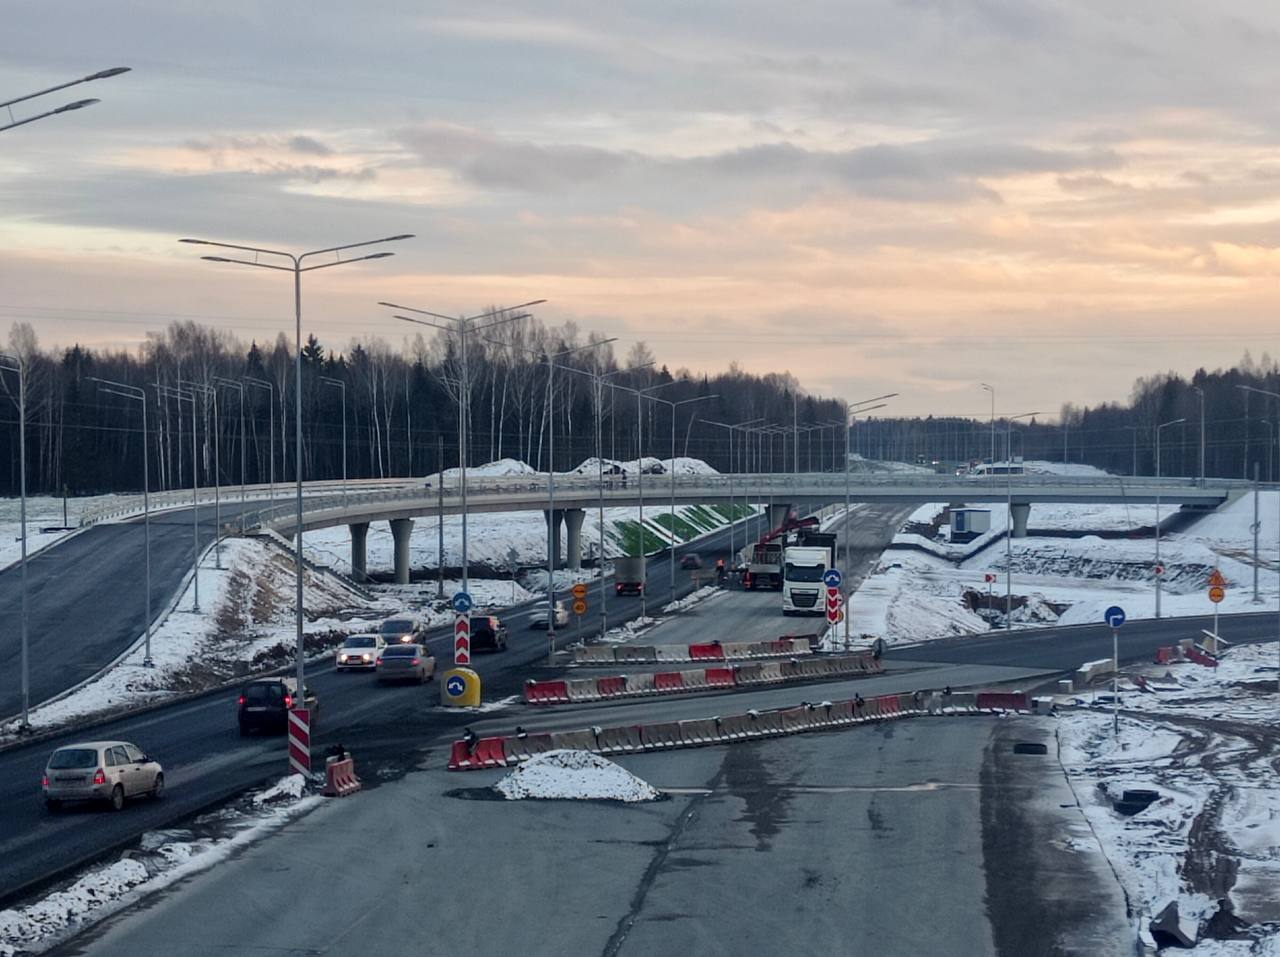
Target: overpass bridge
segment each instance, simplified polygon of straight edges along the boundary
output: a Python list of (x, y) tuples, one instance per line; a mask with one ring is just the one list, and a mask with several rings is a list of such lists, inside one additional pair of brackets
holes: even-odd
[[(1025, 537), (1031, 507), (1037, 503), (1165, 504), (1187, 509), (1212, 510), (1254, 486), (1242, 480), (1135, 477), (981, 476), (814, 473), (706, 474), (646, 476), (642, 484), (633, 476), (560, 476), (555, 479), (554, 509), (548, 508), (549, 490), (546, 475), (468, 479), (467, 513), (542, 510), (549, 524), (557, 529), (565, 524), (568, 567), (580, 567), (582, 524), (587, 508), (640, 506), (757, 504), (768, 508), (775, 525), (793, 508), (816, 508), (848, 498), (851, 502), (917, 504), (936, 502), (956, 504), (1009, 503), (1014, 537)], [(360, 578), (366, 569), (366, 536), (370, 522), (388, 521), (393, 537), (396, 581), (409, 581), (409, 537), (414, 520), (463, 512), (462, 494), (451, 480), (444, 489), (411, 480), (379, 480), (376, 486), (354, 484), (343, 496), (329, 482), (303, 498), (303, 532), (347, 524), (352, 534), (352, 573)], [(290, 500), (246, 515), (246, 529), (270, 529), (288, 536), (296, 531), (296, 502)]]

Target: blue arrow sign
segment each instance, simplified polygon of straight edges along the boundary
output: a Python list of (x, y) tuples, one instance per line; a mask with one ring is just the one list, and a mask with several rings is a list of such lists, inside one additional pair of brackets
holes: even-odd
[(1119, 628), (1126, 622), (1126, 613), (1120, 606), (1111, 606), (1104, 612), (1104, 620), (1106, 624), (1113, 628)]
[(842, 574), (838, 568), (830, 568), (823, 574), (823, 581), (828, 588), (839, 588), (842, 582)]
[(464, 614), (470, 611), (473, 606), (473, 601), (471, 595), (465, 591), (459, 591), (452, 596), (452, 604), (455, 611), (460, 614)]
[(446, 690), (449, 695), (453, 697), (460, 697), (465, 693), (466, 685), (464, 678), (458, 675), (452, 675), (446, 682)]

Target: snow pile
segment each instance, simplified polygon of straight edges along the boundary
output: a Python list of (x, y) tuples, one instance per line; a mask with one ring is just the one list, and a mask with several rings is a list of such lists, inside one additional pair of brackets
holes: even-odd
[[(537, 475), (537, 471), (522, 461), (510, 458), (505, 458), (478, 466), (467, 466), (467, 478), (502, 477)], [(460, 469), (456, 467), (444, 470), (443, 479), (448, 485), (460, 481)], [(440, 472), (425, 477), (425, 480), (434, 484), (440, 481)]]
[(1054, 462), (1039, 460), (1030, 460), (1023, 463), (1026, 472), (1033, 474), (1046, 474), (1070, 477), (1081, 477), (1088, 478), (1107, 477), (1109, 473), (1094, 466), (1081, 463), (1072, 463)]
[(81, 925), (96, 911), (123, 896), (126, 892), (147, 880), (148, 874), (145, 865), (132, 860), (120, 860), (86, 875), (64, 890), (55, 892), (28, 907), (0, 912), (0, 955), (8, 957)]
[(586, 751), (570, 750), (556, 750), (534, 756), (495, 784), (493, 788), (508, 800), (534, 799), (609, 800), (630, 803), (655, 800), (662, 796), (659, 791), (621, 767), (602, 757)]
[(478, 706), (473, 707), (439, 706), (432, 710), (443, 713), (454, 714), (460, 713), (477, 714), (486, 714), (503, 710), (524, 700), (521, 695), (513, 695), (495, 701), (483, 702)]
[(294, 773), (282, 778), (273, 786), (255, 795), (252, 800), (255, 805), (273, 804), (299, 800), (306, 790), (307, 780), (302, 773)]
[[(1206, 934), (1205, 922), (1219, 912), (1219, 900), (1227, 898), (1241, 926), (1264, 938), (1262, 950), (1204, 950), (1214, 953), (1280, 953), (1280, 901), (1274, 892), (1280, 877), (1280, 795), (1274, 790), (1273, 746), (1280, 729), (1275, 710), (1276, 644), (1232, 648), (1214, 670), (1193, 664), (1140, 667), (1147, 692), (1124, 680), (1119, 735), (1113, 733), (1110, 709), (1069, 711), (1059, 721), (1060, 757), (1085, 815), (1136, 909), (1148, 919), (1176, 900), (1179, 914)], [(1157, 791), (1159, 798), (1147, 808), (1126, 816), (1113, 807), (1125, 791), (1139, 788)]]
[(718, 594), (728, 594), (724, 590), (714, 585), (707, 585), (697, 590), (686, 597), (666, 605), (661, 610), (663, 614), (672, 614), (682, 612), (711, 598)]
[(662, 619), (649, 616), (639, 616), (628, 621), (621, 626), (610, 629), (598, 640), (602, 643), (611, 644), (628, 644), (656, 625), (660, 623)]

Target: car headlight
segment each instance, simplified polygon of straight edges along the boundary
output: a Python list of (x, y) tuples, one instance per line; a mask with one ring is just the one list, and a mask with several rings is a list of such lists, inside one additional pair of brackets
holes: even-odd
[(361, 657), (362, 661), (367, 662), (371, 660), (371, 656), (368, 654), (363, 654)]

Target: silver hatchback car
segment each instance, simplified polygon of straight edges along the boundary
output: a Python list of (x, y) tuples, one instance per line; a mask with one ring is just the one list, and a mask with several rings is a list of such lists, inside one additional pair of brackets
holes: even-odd
[(142, 796), (160, 798), (164, 795), (165, 781), (162, 766), (132, 743), (120, 741), (99, 741), (73, 744), (56, 749), (49, 758), (42, 781), (42, 791), (48, 810), (57, 812), (65, 801), (104, 801), (116, 810), (122, 809), (126, 799)]

